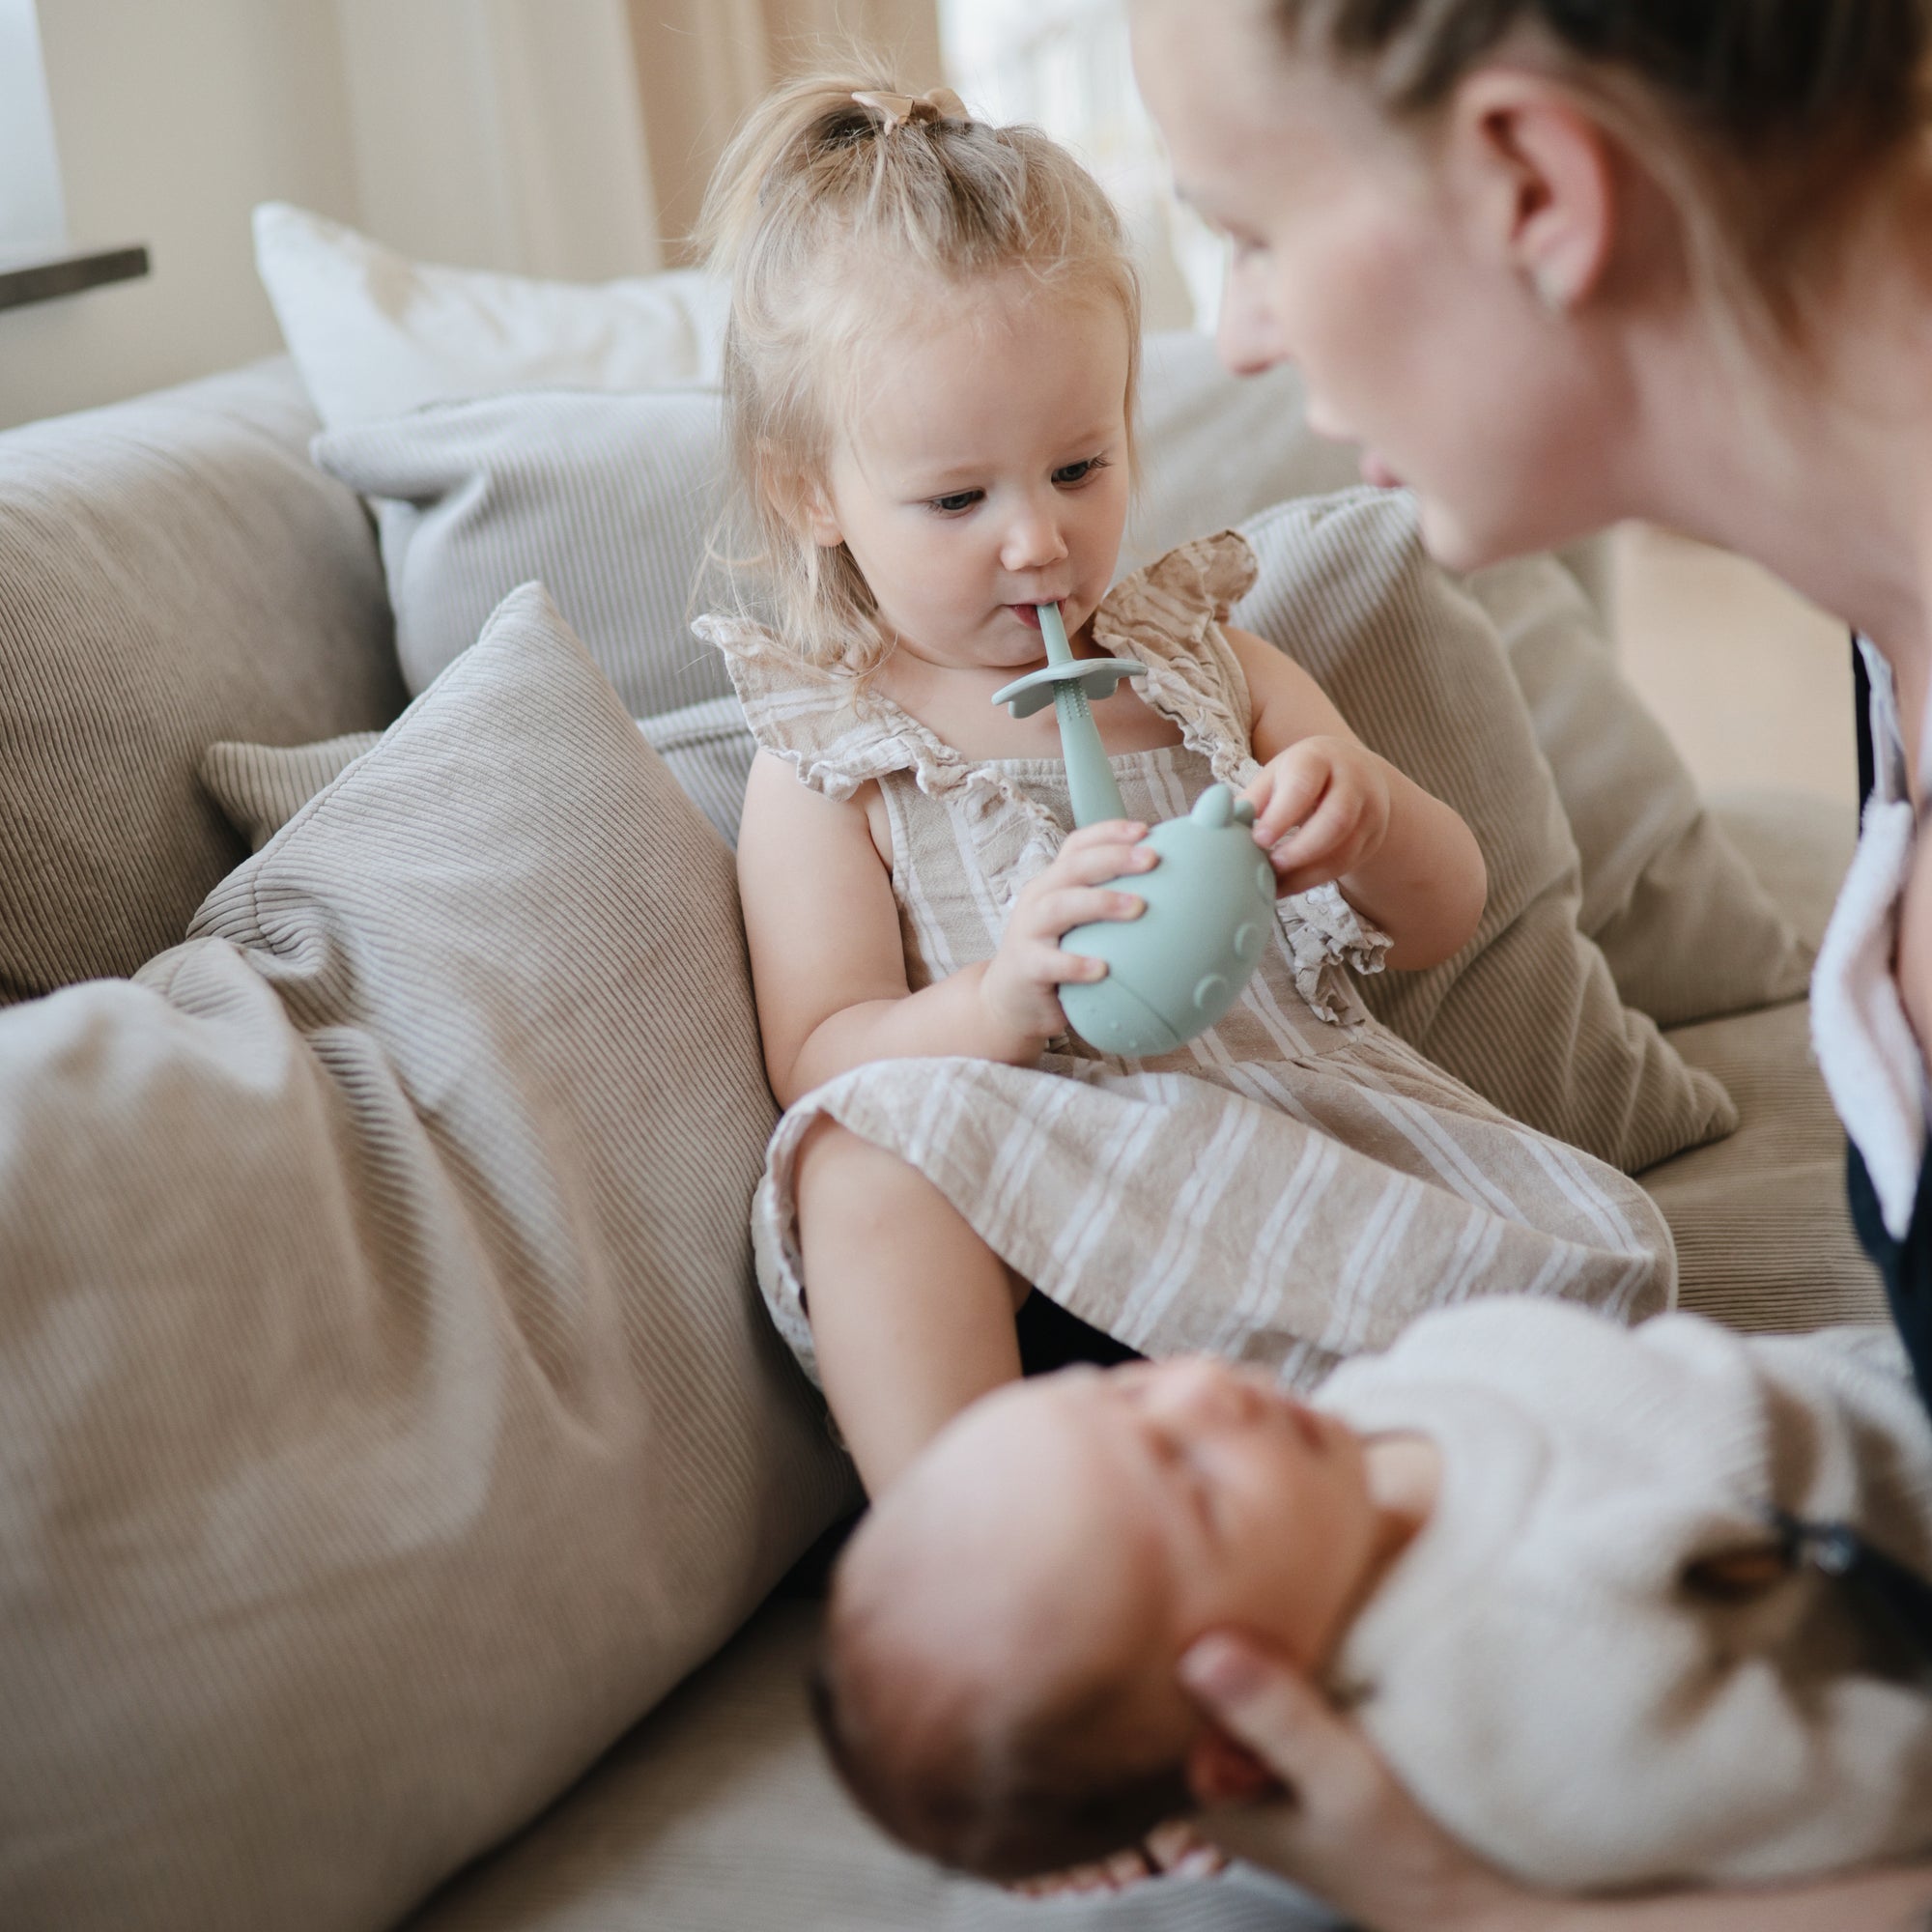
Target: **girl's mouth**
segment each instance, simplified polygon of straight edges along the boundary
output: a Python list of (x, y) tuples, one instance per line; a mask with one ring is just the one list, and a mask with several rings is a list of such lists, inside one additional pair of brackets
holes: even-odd
[(1015, 604), (1007, 607), (1026, 624), (1036, 630), (1039, 630), (1039, 620), (1037, 607), (1030, 604)]

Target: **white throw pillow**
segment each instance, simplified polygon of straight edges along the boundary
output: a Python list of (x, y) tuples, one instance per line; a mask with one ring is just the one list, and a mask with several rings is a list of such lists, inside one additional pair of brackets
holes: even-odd
[(353, 229), (284, 203), (265, 203), (253, 212), (257, 267), (292, 355), (325, 426), (335, 428), (384, 419), (424, 405), (528, 387), (566, 386), (615, 390), (717, 383), (725, 309), (725, 292), (714, 279), (693, 269), (587, 286), (413, 262)]

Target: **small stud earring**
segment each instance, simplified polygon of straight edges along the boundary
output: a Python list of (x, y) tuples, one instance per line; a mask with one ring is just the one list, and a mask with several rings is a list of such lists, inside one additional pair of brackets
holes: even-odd
[(1567, 291), (1557, 271), (1547, 265), (1539, 265), (1532, 272), (1532, 284), (1537, 298), (1542, 307), (1552, 315), (1562, 313), (1567, 305)]

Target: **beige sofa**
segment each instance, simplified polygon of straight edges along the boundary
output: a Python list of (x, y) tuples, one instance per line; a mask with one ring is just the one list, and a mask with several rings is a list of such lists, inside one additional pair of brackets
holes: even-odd
[[(62, 1437), (47, 1419), (99, 1387), (141, 1388), (142, 1362), (69, 1388), (35, 1363), (91, 1361), (110, 1346), (117, 1295), (115, 1256), (100, 1242), (73, 1261), (81, 1236), (122, 1226), (135, 1181), (123, 1140), (152, 1093), (123, 1056), (114, 1087), (89, 1086), (103, 1035), (76, 1029), (57, 1053), (47, 1031), (76, 1011), (72, 982), (142, 973), (141, 995), (204, 1018), (215, 971), (247, 959), (298, 1015), (358, 970), (354, 946), (298, 922), (276, 925), (279, 874), (243, 844), (197, 778), (216, 740), (298, 745), (384, 727), (402, 707), (392, 620), (372, 526), (353, 492), (313, 469), (305, 449), (316, 423), (291, 369), (275, 363), (0, 439), (0, 1918), (12, 1932), (409, 1925), (419, 1932), (865, 1932), (867, 1927), (1026, 1925), (1215, 1929), (1325, 1923), (1317, 1907), (1256, 1873), (1172, 1883), (1100, 1902), (1032, 1905), (946, 1877), (891, 1848), (844, 1804), (810, 1739), (801, 1692), (820, 1565), (809, 1558), (765, 1595), (816, 1525), (851, 1501), (820, 1435), (760, 1436), (754, 1446), (797, 1467), (745, 1476), (783, 1495), (785, 1532), (749, 1543), (699, 1629), (642, 1581), (600, 1628), (599, 1648), (573, 1655), (567, 1592), (532, 1605), (496, 1650), (466, 1621), (477, 1572), (448, 1573), (422, 1559), (412, 1613), (424, 1634), (410, 1680), (390, 1678), (409, 1713), (388, 1731), (380, 1708), (346, 1721), (323, 1671), (288, 1675), (307, 1641), (274, 1653), (284, 1698), (246, 1674), (287, 1605), (265, 1571), (245, 1608), (199, 1625), (170, 1597), (187, 1561), (121, 1497), (184, 1494), (203, 1478), (170, 1417), (279, 1403), (277, 1366), (298, 1345), (289, 1334), (236, 1379), (206, 1342), (172, 1366), (176, 1406), (90, 1412)], [(1800, 1326), (1878, 1313), (1876, 1288), (1854, 1248), (1840, 1199), (1841, 1143), (1809, 1056), (1803, 999), (1672, 1028), (1681, 1053), (1729, 1089), (1741, 1124), (1643, 1174), (1679, 1244), (1684, 1302), (1751, 1325)], [(1725, 803), (1721, 823), (1805, 940), (1814, 943), (1850, 848), (1852, 825), (1828, 809), (1779, 795)], [(168, 1149), (164, 1189), (134, 1235), (152, 1253), (221, 1201), (222, 1225), (204, 1232), (225, 1253), (251, 1218), (294, 1213), (285, 1180), (237, 1202), (214, 1139)], [(441, 783), (480, 788), (490, 775), (463, 763), (460, 724), (503, 711), (496, 696), (453, 723), (427, 699), (400, 728), (443, 759)], [(652, 810), (664, 810), (677, 867), (725, 878), (722, 845), (637, 768)], [(303, 820), (312, 844), (353, 810), (372, 826), (390, 809), (365, 777)], [(534, 601), (522, 614), (544, 651), (527, 701), (581, 674)], [(657, 1625), (676, 1670), (627, 1667), (623, 1631)], [(287, 1285), (271, 1271), (252, 1276), (232, 1316), (239, 1333)], [(781, 1362), (744, 1371), (810, 1421), (809, 1399)], [(168, 1530), (221, 1556), (227, 1522), (213, 1510)], [(679, 1033), (681, 978), (632, 988)], [(582, 1701), (575, 1728), (548, 1733), (535, 1697)], [(551, 1490), (539, 1512), (567, 1508), (599, 1479)], [(1332, 457), (1310, 458), (1307, 487), (1344, 481)], [(606, 728), (610, 710), (585, 685), (586, 732)], [(446, 854), (414, 876), (432, 892), (454, 868)], [(373, 1812), (346, 1810), (340, 1793), (380, 1790)], [(205, 897), (196, 947), (171, 954)], [(338, 1575), (332, 1600), (353, 1605), (357, 1577)], [(721, 1183), (740, 1203), (750, 1177), (734, 1169)], [(586, 1537), (610, 1526), (585, 1500)]]

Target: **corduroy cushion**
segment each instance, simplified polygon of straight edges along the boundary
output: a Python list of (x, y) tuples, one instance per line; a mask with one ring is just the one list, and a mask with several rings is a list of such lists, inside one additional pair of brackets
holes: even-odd
[(200, 756), (212, 739), (238, 737), (294, 742), (386, 724), (405, 699), (389, 647), (389, 615), (364, 511), (352, 493), (316, 474), (301, 453), (315, 419), (286, 365), (263, 365), (93, 412), (25, 426), (0, 435), (0, 1005), (99, 975), (126, 974), (179, 939), (198, 902), (244, 852), (195, 782)]
[(1805, 995), (1812, 954), (1701, 797), (1695, 781), (1663, 728), (1622, 676), (1591, 606), (1575, 582), (1548, 557), (1529, 557), (1493, 567), (1469, 580), (1468, 588), (1494, 622), (1578, 848), (1582, 890), (1578, 927), (1601, 947), (1622, 998), (1664, 1028), (1781, 1003)]
[(690, 635), (697, 580), (721, 504), (722, 406), (715, 391), (678, 389), (626, 396), (545, 390), (436, 406), (387, 422), (324, 434), (311, 446), (318, 466), (376, 502), (401, 667), (411, 691), (420, 691), (473, 639), (482, 620), (513, 584), (540, 577), (636, 718), (731, 695), (723, 661)]
[(1369, 489), (1277, 506), (1245, 526), (1262, 576), (1233, 616), (1304, 664), (1366, 743), (1461, 812), (1477, 836), (1489, 869), (1489, 901), (1475, 936), (1454, 958), (1425, 972), (1378, 974), (1360, 982), (1365, 1002), (1394, 1031), (1512, 1115), (1631, 1172), (1730, 1131), (1738, 1116), (1716, 1077), (1689, 1067), (1646, 1016), (1624, 1005), (1601, 950), (1577, 928), (1582, 891), (1577, 846), (1492, 625), (1473, 599), (1427, 559), (1412, 498)]
[(387, 1925), (440, 1877), (528, 1816), (732, 1631), (794, 1556), (856, 1492), (751, 1289), (746, 1208), (771, 1122), (725, 847), (681, 795), (537, 585), (511, 596), (470, 654), (203, 905), (189, 939), (127, 981), (86, 984), (0, 1016), (0, 1924), (126, 1932), (345, 1932)]
[[(379, 742), (379, 733), (349, 734), (316, 744), (283, 747), (219, 740), (209, 748), (201, 766), (202, 783), (253, 850), (258, 850), (317, 792)], [(735, 843), (752, 750), (741, 708), (733, 696), (639, 721), (639, 728), (686, 793), (728, 843)]]

